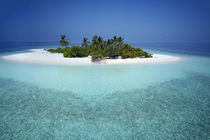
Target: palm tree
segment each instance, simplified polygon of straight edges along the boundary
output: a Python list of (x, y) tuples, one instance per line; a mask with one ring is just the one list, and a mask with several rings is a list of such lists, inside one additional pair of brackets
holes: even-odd
[(97, 41), (98, 43), (98, 48), (100, 49), (104, 49), (104, 44), (105, 46), (103, 38), (100, 36), (99, 36)]
[(117, 36), (114, 36), (113, 38), (113, 42), (116, 43), (118, 39), (117, 40)]
[(84, 38), (82, 42), (82, 47), (88, 47), (89, 42), (87, 38)]
[(61, 35), (60, 39), (62, 39), (58, 42), (60, 42), (60, 46), (62, 46), (63, 48), (63, 46), (67, 47), (69, 44), (69, 42), (67, 40), (65, 35)]
[(99, 36), (98, 39), (98, 41), (97, 41), (100, 46), (103, 42), (103, 40), (101, 36)]
[(94, 46), (98, 45), (98, 36), (96, 34), (94, 37), (93, 35), (92, 42), (93, 47)]
[(120, 46), (124, 45), (123, 44), (123, 40), (124, 40), (120, 35), (117, 39)]
[(112, 42), (112, 40), (110, 39), (109, 40), (108, 38), (107, 43), (109, 46)]
[(112, 40), (110, 39), (109, 38), (106, 42), (106, 46), (109, 47), (112, 45)]
[(91, 44), (91, 48), (95, 50), (97, 49), (98, 43), (98, 36), (96, 35), (94, 36), (93, 36)]

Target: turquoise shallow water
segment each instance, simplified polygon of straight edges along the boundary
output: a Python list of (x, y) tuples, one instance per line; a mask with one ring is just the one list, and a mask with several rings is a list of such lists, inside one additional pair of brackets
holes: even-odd
[(210, 139), (210, 58), (206, 57), (176, 54), (161, 52), (162, 53), (183, 57), (182, 61), (170, 64), (142, 65), (118, 65), (106, 66), (102, 65), (88, 66), (47, 66), (13, 63), (0, 60), (0, 139), (98, 139), (194, 139)]

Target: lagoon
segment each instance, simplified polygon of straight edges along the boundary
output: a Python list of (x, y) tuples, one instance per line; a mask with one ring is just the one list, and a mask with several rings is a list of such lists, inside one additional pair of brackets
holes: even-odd
[[(178, 62), (166, 64), (126, 65), (108, 65), (60, 66), (38, 65), (10, 62), (0, 59), (0, 66), (0, 139), (8, 139), (12, 138), (21, 139), (42, 139), (46, 138), (53, 139), (148, 139), (183, 139), (187, 137), (197, 139), (206, 139), (210, 138), (209, 132), (210, 130), (209, 120), (210, 114), (210, 58), (205, 56), (192, 55), (180, 53), (177, 48), (176, 53), (150, 48), (147, 52), (165, 54), (184, 58), (184, 60)], [(26, 47), (20, 52), (28, 52), (27, 49), (40, 48), (50, 48), (45, 44)], [(3, 52), (0, 56), (18, 53), (12, 51), (8, 52)]]

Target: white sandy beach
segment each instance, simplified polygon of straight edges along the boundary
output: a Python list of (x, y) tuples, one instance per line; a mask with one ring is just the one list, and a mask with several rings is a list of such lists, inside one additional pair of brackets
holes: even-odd
[[(2, 59), (9, 61), (16, 62), (32, 64), (51, 65), (92, 65), (99, 64), (99, 63), (95, 63), (91, 61), (91, 56), (83, 58), (67, 58), (63, 57), (63, 54), (59, 53), (50, 53), (43, 49), (33, 49), (29, 51), (31, 52), (24, 53), (20, 53), (4, 56), (2, 56)], [(106, 59), (100, 62), (101, 65), (102, 64), (112, 64), (110, 65), (117, 64), (160, 64), (171, 63), (179, 61), (183, 58), (179, 57), (173, 56), (168, 55), (158, 54), (153, 54), (153, 58), (138, 58), (118, 59)]]

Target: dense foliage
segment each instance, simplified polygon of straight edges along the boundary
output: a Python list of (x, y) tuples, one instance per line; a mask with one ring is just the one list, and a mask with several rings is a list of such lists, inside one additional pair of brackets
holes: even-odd
[[(100, 60), (104, 58), (117, 58), (120, 56), (123, 58), (129, 58), (142, 57), (149, 58), (147, 57), (152, 57), (152, 55), (146, 52), (139, 48), (132, 47), (132, 46), (123, 42), (123, 39), (124, 38), (115, 36), (111, 39), (105, 40), (104, 41), (102, 37), (98, 36), (95, 35), (92, 39), (91, 43), (86, 39), (88, 38), (84, 38), (82, 42), (82, 46), (74, 46), (70, 47), (53, 49), (49, 49), (48, 51), (54, 53), (63, 53), (64, 57), (83, 57), (92, 56), (92, 60)], [(66, 44), (70, 44), (65, 40), (65, 36), (61, 36), (60, 46), (67, 46)], [(67, 42), (64, 44), (66, 45), (61, 44), (61, 42)]]

